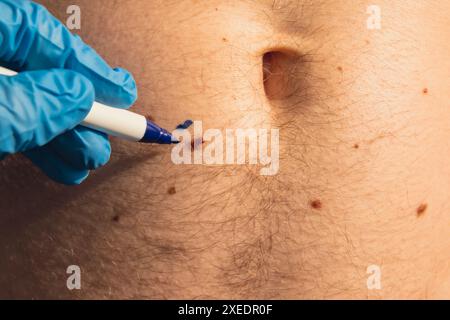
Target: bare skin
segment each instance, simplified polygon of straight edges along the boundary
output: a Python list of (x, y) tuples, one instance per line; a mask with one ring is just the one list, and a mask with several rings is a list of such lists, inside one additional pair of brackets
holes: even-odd
[[(273, 177), (260, 176), (257, 165), (173, 165), (168, 147), (138, 145), (113, 139), (113, 154), (109, 165), (91, 174), (87, 182), (78, 187), (63, 187), (50, 181), (18, 155), (0, 163), (0, 298), (400, 298), (450, 298), (450, 220), (448, 195), (450, 191), (450, 118), (449, 114), (450, 60), (450, 3), (443, 1), (377, 1), (382, 10), (382, 30), (367, 30), (366, 1), (143, 1), (78, 1), (83, 17), (80, 35), (111, 63), (129, 69), (137, 80), (140, 98), (133, 110), (150, 115), (168, 129), (188, 118), (203, 121), (204, 128), (280, 128), (280, 171)], [(66, 287), (66, 267), (75, 264), (82, 268), (82, 290), (69, 291)], [(369, 290), (366, 283), (370, 264), (381, 267), (381, 290)], [(46, 1), (41, 2), (64, 21), (69, 1)]]

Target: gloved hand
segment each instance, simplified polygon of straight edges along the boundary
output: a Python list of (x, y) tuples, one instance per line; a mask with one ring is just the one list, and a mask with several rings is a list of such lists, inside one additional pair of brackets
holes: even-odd
[(79, 184), (88, 176), (89, 171), (103, 165), (109, 160), (111, 149), (107, 135), (78, 125), (88, 113), (94, 100), (120, 108), (126, 108), (133, 104), (137, 96), (135, 80), (127, 71), (120, 69), (113, 69), (91, 48), (82, 42), (80, 38), (74, 35), (42, 6), (27, 0), (0, 0), (0, 65), (22, 73), (14, 77), (0, 76), (0, 160), (9, 154), (22, 152), (54, 180), (66, 184)]

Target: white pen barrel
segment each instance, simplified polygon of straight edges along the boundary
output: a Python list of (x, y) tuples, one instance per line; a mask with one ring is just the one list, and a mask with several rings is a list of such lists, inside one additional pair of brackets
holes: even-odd
[[(81, 124), (82, 125), (105, 133), (111, 135), (133, 141), (140, 141), (145, 134), (147, 126), (147, 122), (145, 117), (126, 110), (107, 106), (95, 101), (88, 115)], [(13, 76), (17, 74), (16, 72), (0, 66), (0, 75)]]
[(0, 74), (2, 75), (9, 76), (13, 76), (17, 75), (17, 72), (7, 69), (3, 67), (0, 67)]
[(83, 121), (81, 125), (118, 137), (133, 141), (138, 141), (142, 139), (145, 133), (147, 125), (146, 117), (122, 109), (110, 107), (97, 102), (94, 102), (91, 110)]

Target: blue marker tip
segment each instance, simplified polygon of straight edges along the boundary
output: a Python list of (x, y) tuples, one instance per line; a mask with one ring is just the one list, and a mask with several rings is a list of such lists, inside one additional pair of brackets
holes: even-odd
[(154, 123), (148, 120), (147, 121), (147, 126), (146, 131), (143, 137), (140, 141), (140, 142), (145, 143), (168, 144), (174, 144), (179, 143), (179, 141), (173, 138), (171, 134), (166, 130), (160, 127)]
[(180, 124), (175, 128), (178, 129), (186, 129), (190, 127), (193, 123), (193, 121), (191, 120), (187, 120), (185, 121), (181, 124)]

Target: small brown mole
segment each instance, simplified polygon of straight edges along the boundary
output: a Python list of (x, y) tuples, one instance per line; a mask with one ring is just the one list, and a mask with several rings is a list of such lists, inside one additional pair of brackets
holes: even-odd
[(310, 201), (310, 206), (314, 209), (318, 209), (318, 210), (322, 208), (323, 204), (322, 204), (321, 200), (317, 199)]
[(153, 122), (155, 121), (155, 119), (152, 115), (148, 114), (146, 114), (146, 119), (147, 119)]
[(424, 88), (422, 91), (423, 94), (426, 95), (428, 94), (428, 88)]
[(358, 149), (359, 148), (359, 144), (355, 143), (353, 146), (354, 149)]
[[(196, 140), (193, 138), (192, 137), (191, 144), (191, 151), (194, 151), (195, 149), (196, 144)], [(205, 143), (204, 142), (203, 138), (201, 138), (201, 144)], [(200, 140), (199, 138), (197, 141)]]
[(419, 206), (416, 210), (417, 216), (419, 217), (421, 216), (426, 212), (428, 205), (427, 203), (423, 203), (419, 205)]
[(172, 187), (168, 188), (167, 193), (170, 195), (176, 194), (176, 189), (173, 185)]
[(120, 215), (115, 215), (112, 219), (113, 222), (119, 222), (120, 220)]
[(343, 71), (343, 69), (340, 65), (339, 67), (338, 65), (337, 70), (342, 73)]
[(222, 39), (223, 42), (228, 42), (228, 39), (224, 37)]

